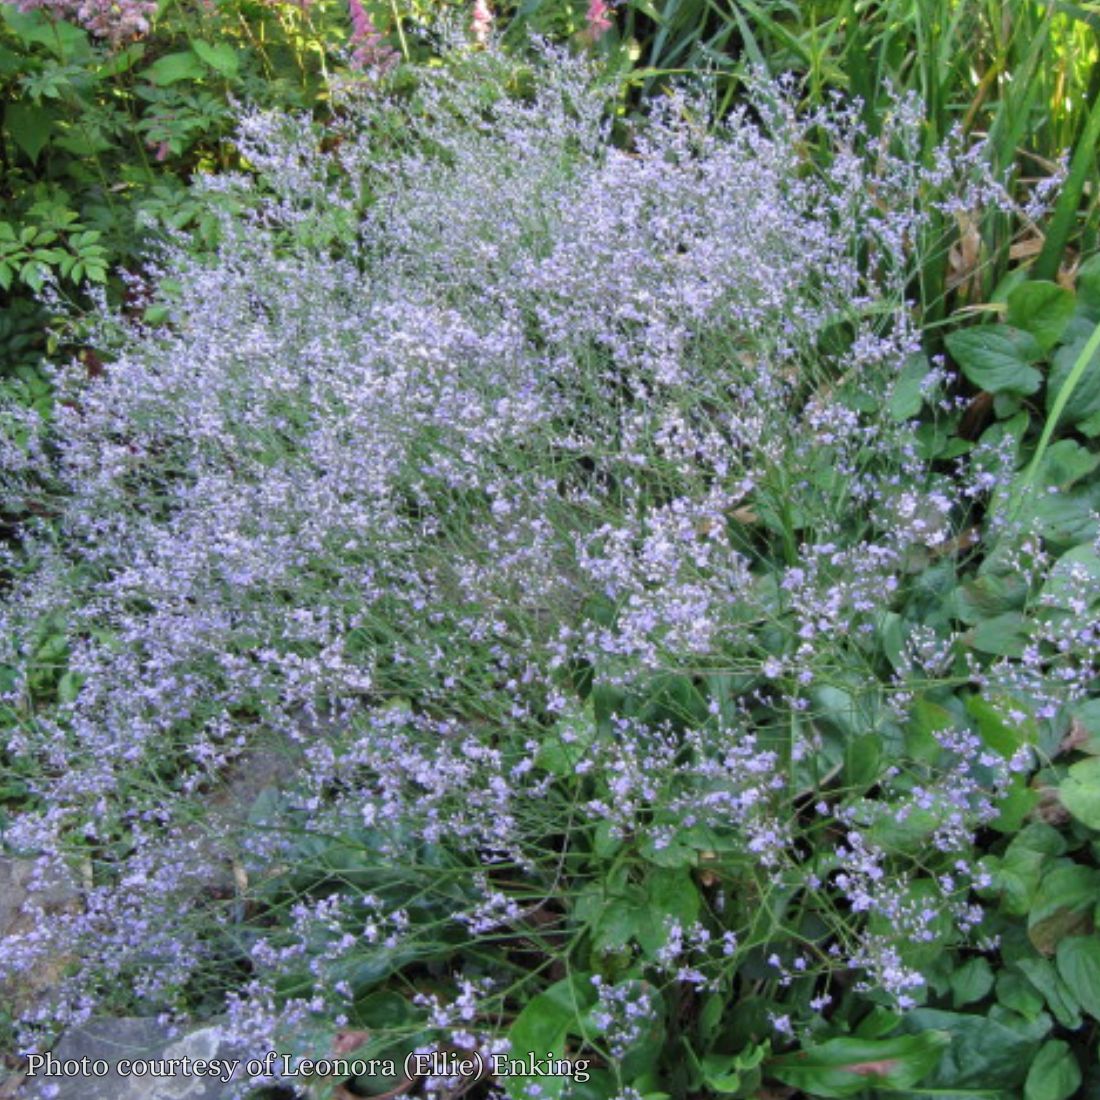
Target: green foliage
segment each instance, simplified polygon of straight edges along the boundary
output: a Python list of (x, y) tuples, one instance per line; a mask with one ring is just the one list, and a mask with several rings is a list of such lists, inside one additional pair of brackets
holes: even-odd
[(928, 1030), (917, 1034), (888, 1039), (837, 1038), (774, 1060), (770, 1068), (776, 1078), (813, 1096), (836, 1098), (856, 1096), (871, 1088), (884, 1093), (906, 1090), (921, 1082), (939, 1063), (943, 1050), (951, 1041), (949, 1032)]

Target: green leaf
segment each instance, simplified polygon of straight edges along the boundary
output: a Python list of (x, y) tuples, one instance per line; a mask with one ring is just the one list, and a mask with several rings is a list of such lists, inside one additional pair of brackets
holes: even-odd
[(1034, 1021), (1026, 1020), (995, 1005), (987, 1015), (959, 1013), (923, 1008), (914, 1010), (906, 1015), (901, 1024), (902, 1031), (924, 1035), (930, 1029), (949, 1036), (950, 1042), (932, 1073), (922, 1081), (923, 1089), (949, 1094), (972, 1089), (989, 1091), (1022, 1086), (1040, 1043), (1049, 1030), (1051, 1021), (1044, 1014)]
[(905, 421), (917, 416), (923, 402), (922, 386), (930, 368), (927, 358), (923, 355), (916, 355), (909, 358), (895, 382), (888, 406), (891, 417), (898, 421)]
[[(574, 973), (531, 999), (514, 1020), (508, 1034), (511, 1057), (521, 1059), (531, 1054), (543, 1059), (548, 1053), (557, 1058), (563, 1056), (566, 1036), (579, 1017), (596, 999), (586, 975)], [(565, 1084), (564, 1076), (528, 1077), (521, 1075), (508, 1075), (505, 1079), (506, 1092), (517, 1100), (525, 1098), (531, 1085), (539, 1084), (539, 1097), (559, 1097)]]
[(996, 995), (998, 1003), (1017, 1012), (1029, 1019), (1035, 1018), (1043, 1011), (1045, 1004), (1044, 998), (1023, 975), (1017, 972), (1003, 970), (997, 975), (996, 986)]
[(137, 42), (129, 45), (124, 49), (113, 53), (109, 58), (98, 70), (100, 77), (109, 77), (118, 75), (129, 70), (145, 55), (145, 43)]
[(984, 620), (1007, 612), (1020, 610), (1024, 607), (1029, 591), (1028, 581), (1017, 574), (1002, 576), (986, 573), (964, 581), (956, 591), (954, 611), (956, 616), (965, 622), (974, 625)]
[(648, 862), (663, 868), (679, 868), (692, 867), (698, 865), (698, 852), (692, 847), (684, 844), (675, 836), (669, 840), (666, 835), (667, 829), (661, 829), (660, 836), (646, 835), (639, 846), (639, 854)]
[(767, 1064), (770, 1074), (786, 1084), (814, 1096), (832, 1098), (853, 1096), (875, 1088), (901, 1090), (913, 1087), (935, 1068), (951, 1038), (942, 1031), (928, 1030), (918, 1034), (878, 1040), (841, 1037), (772, 1060)]
[(1065, 842), (1057, 830), (1044, 823), (1033, 823), (1018, 832), (999, 861), (991, 857), (986, 862), (994, 875), (994, 888), (1002, 894), (1001, 907), (1005, 913), (1015, 916), (1027, 915), (1036, 901), (1043, 875), (1053, 861), (1065, 851)]
[(78, 130), (71, 130), (54, 138), (53, 143), (56, 147), (79, 157), (94, 157), (113, 148), (113, 143), (105, 137), (101, 131), (85, 127)]
[(1059, 1040), (1051, 1040), (1043, 1045), (1036, 1057), (1025, 1083), (1024, 1100), (1065, 1100), (1074, 1095), (1081, 1083), (1081, 1073), (1079, 1065), (1067, 1042)]
[(906, 637), (905, 624), (900, 615), (891, 611), (886, 611), (881, 614), (878, 623), (878, 633), (884, 655), (896, 671), (902, 671), (905, 663), (904, 652)]
[(981, 652), (997, 656), (1021, 657), (1027, 645), (1029, 637), (1027, 621), (1023, 615), (1017, 612), (1008, 612), (982, 621), (964, 636), (964, 640), (973, 648)]
[(1068, 1030), (1075, 1030), (1081, 1026), (1080, 1008), (1065, 982), (1060, 978), (1054, 966), (1048, 959), (1040, 957), (1025, 957), (1015, 961), (1015, 965), (1031, 984), (1045, 999), (1047, 1005), (1059, 1023)]
[(649, 873), (646, 884), (648, 905), (646, 915), (652, 923), (650, 943), (642, 943), (647, 950), (657, 950), (667, 942), (669, 923), (677, 923), (682, 928), (687, 928), (694, 924), (698, 918), (701, 902), (698, 892), (689, 872), (682, 869), (656, 868)]
[(1100, 456), (1087, 450), (1073, 439), (1063, 439), (1051, 445), (1045, 452), (1035, 474), (1038, 486), (1066, 490), (1093, 472), (1100, 463)]
[(1077, 702), (1067, 707), (1067, 713), (1071, 723), (1071, 731), (1074, 736), (1074, 747), (1084, 752), (1094, 755), (1100, 755), (1100, 697)]
[(855, 1031), (856, 1035), (862, 1038), (875, 1039), (883, 1037), (896, 1030), (901, 1018), (898, 1013), (880, 1005), (874, 1005), (868, 1013), (860, 1022)]
[(1020, 721), (1013, 713), (1023, 709), (1011, 699), (985, 699), (979, 695), (971, 695), (965, 701), (966, 710), (976, 720), (983, 742), (1006, 759), (1010, 759), (1024, 743), (1033, 744), (1037, 739), (1037, 728), (1033, 719), (1029, 716)]
[(26, 63), (23, 57), (14, 51), (0, 45), (0, 77), (5, 77), (22, 72)]
[(184, 80), (198, 80), (204, 76), (205, 70), (197, 55), (191, 49), (164, 55), (140, 73), (157, 86), (166, 86)]
[(1058, 946), (1056, 960), (1058, 973), (1083, 1010), (1095, 1019), (1100, 1020), (1100, 937), (1094, 935), (1065, 938)]
[(239, 74), (240, 60), (236, 50), (229, 43), (224, 41), (214, 44), (201, 40), (191, 40), (191, 47), (203, 62), (222, 75), (230, 79), (234, 78)]
[(1083, 544), (1066, 551), (1052, 567), (1040, 595), (1041, 606), (1075, 610), (1075, 601), (1085, 593), (1100, 593), (1100, 556), (1091, 544)]
[(37, 11), (21, 13), (11, 3), (0, 4), (0, 12), (11, 29), (24, 43), (44, 45), (62, 61), (82, 63), (91, 56), (92, 51), (87, 32), (66, 21), (47, 18)]
[(1043, 875), (1028, 917), (1028, 935), (1033, 945), (1043, 954), (1051, 955), (1065, 938), (1089, 929), (1092, 910), (1100, 893), (1100, 871), (1062, 859)]
[(1016, 287), (1008, 294), (1006, 320), (1007, 324), (1030, 333), (1044, 351), (1049, 351), (1057, 343), (1074, 313), (1075, 297), (1072, 292), (1050, 281), (1033, 280)]
[(596, 736), (596, 727), (591, 698), (584, 704), (578, 702), (562, 716), (540, 744), (536, 759), (537, 765), (558, 776), (572, 775), (576, 767), (587, 754)]
[(722, 1095), (733, 1095), (745, 1088), (759, 1083), (759, 1073), (753, 1073), (761, 1063), (768, 1050), (767, 1044), (751, 1045), (735, 1055), (711, 1054), (704, 1057), (699, 1064), (705, 1086), (712, 1092)]
[(21, 101), (7, 104), (4, 114), (4, 126), (18, 148), (22, 150), (32, 162), (36, 164), (40, 153), (49, 140), (53, 114), (48, 108)]
[(922, 695), (917, 697), (911, 709), (909, 722), (905, 730), (905, 740), (906, 752), (916, 760), (926, 763), (934, 763), (942, 756), (943, 749), (935, 734), (939, 732), (952, 730), (955, 725), (954, 716), (945, 708)]
[(1029, 785), (1026, 775), (1017, 772), (1013, 777), (1007, 790), (996, 803), (998, 810), (998, 817), (989, 823), (992, 828), (1004, 834), (1015, 834), (1022, 826), (1024, 822), (1035, 809), (1040, 799), (1039, 793)]
[(1072, 765), (1059, 787), (1059, 799), (1072, 816), (1091, 828), (1100, 830), (1100, 757), (1093, 757)]
[[(1072, 398), (1065, 406), (1059, 421), (1071, 425), (1079, 424), (1100, 412), (1100, 349), (1086, 363), (1072, 393)], [(1090, 333), (1058, 348), (1054, 355), (1047, 386), (1045, 406), (1048, 416), (1077, 361), (1085, 349)]]
[(1042, 357), (1042, 348), (1031, 334), (1004, 324), (969, 329), (951, 334), (946, 339), (947, 348), (968, 379), (981, 389), (991, 393), (1014, 393), (1027, 396), (1038, 391), (1042, 380), (1039, 371), (1030, 365)]
[(950, 981), (953, 1005), (958, 1008), (983, 999), (994, 986), (994, 974), (987, 959), (979, 957), (970, 960), (951, 974)]
[(1100, 535), (1100, 525), (1096, 517), (1097, 508), (1091, 492), (1087, 491), (1033, 493), (1024, 501), (1019, 518), (1024, 525), (1034, 524), (1043, 538), (1064, 548), (1092, 540)]

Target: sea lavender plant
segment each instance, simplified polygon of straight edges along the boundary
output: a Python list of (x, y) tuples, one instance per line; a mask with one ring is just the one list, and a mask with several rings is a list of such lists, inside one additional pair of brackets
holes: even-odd
[[(212, 250), (177, 239), (151, 267), (164, 324), (99, 310), (89, 337), (108, 363), (100, 378), (62, 369), (51, 423), (8, 418), (3, 472), (10, 489), (48, 502), (5, 559), (10, 578), (0, 628), (9, 734), (4, 756), (35, 796), (4, 834), (16, 850), (80, 859), (89, 879), (85, 908), (4, 945), (0, 979), (63, 945), (78, 961), (47, 1003), (26, 1008), (18, 1031), (24, 1047), (95, 1010), (94, 991), (124, 978), (156, 1009), (182, 1015), (220, 994), (238, 1040), (323, 1054), (339, 1028), (370, 1025), (379, 989), (403, 994), (390, 1039), (413, 1048), (440, 1035), (464, 1048), (498, 1052), (566, 982), (574, 1034), (629, 1086), (639, 1047), (661, 1049), (663, 989), (713, 996), (732, 1014), (748, 983), (766, 975), (774, 1042), (790, 1042), (849, 985), (904, 1009), (926, 996), (928, 953), (974, 933), (972, 830), (990, 820), (1018, 762), (988, 751), (962, 715), (934, 722), (915, 744), (907, 728), (940, 660), (938, 627), (917, 629), (886, 663), (881, 639), (921, 567), (947, 548), (967, 517), (970, 489), (932, 466), (892, 395), (921, 352), (907, 287), (927, 217), (995, 192), (972, 154), (914, 169), (908, 107), (872, 143), (854, 105), (798, 116), (781, 86), (760, 86), (755, 105), (714, 123), (703, 99), (672, 93), (623, 144), (613, 140), (608, 89), (585, 61), (552, 53), (516, 80), (493, 49), (454, 57), (401, 101), (367, 90), (335, 151), (324, 152), (307, 122), (246, 115), (238, 144), (257, 175), (202, 182), (221, 227)], [(195, 811), (254, 740), (275, 735), (297, 762), (283, 794), (251, 809), (238, 834), (203, 838)], [(832, 151), (817, 169), (803, 156), (810, 133)]]

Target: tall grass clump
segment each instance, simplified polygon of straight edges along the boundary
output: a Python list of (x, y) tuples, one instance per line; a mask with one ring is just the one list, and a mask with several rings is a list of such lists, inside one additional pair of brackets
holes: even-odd
[[(62, 954), (71, 962), (49, 997), (22, 1006), (11, 1022), (24, 1049), (103, 1009), (214, 1017), (241, 1043), (304, 1055), (442, 1048), (589, 1059), (590, 1080), (500, 1075), (511, 1095), (616, 1096), (757, 1088), (763, 1073), (799, 1084), (806, 1064), (768, 1052), (860, 1039), (889, 1083), (908, 1087), (935, 1064), (943, 1034), (900, 1015), (937, 997), (950, 949), (990, 947), (973, 839), (1032, 756), (1028, 744), (991, 743), (951, 691), (981, 673), (937, 605), (975, 510), (1003, 476), (991, 458), (971, 469), (932, 459), (914, 414), (939, 402), (944, 370), (924, 360), (907, 289), (928, 220), (1004, 200), (973, 150), (952, 149), (919, 168), (913, 110), (902, 101), (873, 138), (841, 102), (799, 116), (782, 85), (760, 85), (753, 103), (712, 125), (704, 95), (670, 94), (627, 136), (611, 126), (615, 92), (585, 63), (557, 53), (519, 70), (491, 51), (455, 55), (395, 96), (368, 90), (324, 136), (286, 116), (246, 115), (237, 142), (255, 176), (224, 176), (195, 185), (219, 223), (215, 246), (170, 242), (135, 289), (147, 319), (103, 307), (88, 323), (102, 371), (59, 370), (53, 418), (5, 410), (4, 482), (29, 519), (6, 554), (0, 641), (9, 800), (4, 842), (14, 851), (80, 872), (83, 905), (4, 943), (0, 981)], [(242, 810), (236, 827), (203, 828), (222, 780), (274, 743), (285, 756), (285, 781)], [(1055, 707), (1079, 690), (1083, 673), (1013, 685), (1018, 708)]]

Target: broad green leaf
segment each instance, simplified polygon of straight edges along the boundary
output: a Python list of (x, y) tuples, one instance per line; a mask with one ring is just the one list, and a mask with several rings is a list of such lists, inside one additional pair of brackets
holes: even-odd
[(204, 76), (205, 70), (197, 55), (191, 49), (164, 55), (153, 63), (140, 74), (158, 86), (166, 86), (184, 80), (197, 80)]
[(681, 869), (656, 868), (650, 872), (646, 883), (647, 903), (646, 915), (651, 923), (648, 932), (640, 933), (639, 940), (647, 951), (656, 951), (667, 942), (669, 925), (676, 922), (682, 928), (691, 927), (698, 918), (701, 903), (698, 891), (689, 872)]
[(966, 711), (976, 720), (983, 742), (1006, 759), (1011, 758), (1023, 744), (1033, 744), (1037, 738), (1037, 730), (1034, 720), (1028, 715), (1020, 719), (1013, 713), (1023, 709), (1012, 700), (998, 699), (988, 700), (977, 694), (968, 697), (965, 701)]
[(14, 142), (27, 156), (33, 164), (37, 162), (41, 149), (48, 143), (53, 114), (47, 108), (24, 101), (19, 101), (7, 104), (4, 113), (4, 126)]
[(987, 862), (993, 872), (995, 889), (1002, 894), (1001, 905), (1005, 912), (1017, 917), (1025, 916), (1034, 903), (1046, 865), (1064, 852), (1066, 844), (1058, 830), (1037, 821), (1023, 829), (1014, 837), (1000, 860), (990, 857)]
[(667, 837), (667, 828), (659, 828), (657, 836), (649, 834), (644, 836), (639, 847), (639, 854), (648, 862), (661, 868), (678, 868), (693, 867), (698, 864), (698, 852), (691, 846), (681, 843), (679, 836)]
[(1048, 959), (1041, 957), (1024, 957), (1016, 961), (1015, 965), (1026, 978), (1044, 997), (1047, 1005), (1059, 1023), (1070, 1030), (1075, 1030), (1081, 1026), (1080, 1008), (1065, 982), (1060, 978), (1054, 966)]
[(847, 785), (858, 789), (872, 786), (880, 780), (883, 754), (883, 739), (879, 734), (871, 733), (846, 739), (845, 746), (844, 779)]
[(1058, 974), (1083, 1010), (1095, 1019), (1100, 1020), (1100, 935), (1066, 937), (1058, 946), (1056, 960)]
[(1006, 320), (1007, 324), (1030, 333), (1044, 352), (1048, 351), (1058, 342), (1075, 310), (1075, 298), (1073, 293), (1053, 282), (1034, 280), (1019, 285), (1008, 294)]
[(891, 611), (886, 611), (879, 617), (878, 626), (878, 633), (884, 654), (889, 662), (898, 672), (904, 668), (904, 650), (906, 638), (905, 624), (900, 615)]
[[(1089, 360), (1075, 386), (1071, 398), (1061, 414), (1060, 423), (1067, 425), (1079, 424), (1100, 412), (1100, 351)], [(1054, 355), (1047, 386), (1045, 408), (1049, 414), (1078, 359), (1084, 351), (1090, 333), (1058, 348)]]
[(991, 393), (1014, 393), (1026, 396), (1037, 391), (1041, 384), (1041, 373), (1030, 365), (1042, 357), (1042, 349), (1032, 335), (1007, 325), (989, 325), (953, 333), (946, 338), (948, 350), (969, 380), (981, 389)]
[(898, 376), (889, 399), (888, 407), (891, 417), (898, 421), (905, 421), (917, 416), (923, 402), (922, 387), (930, 369), (927, 357), (917, 354), (909, 359)]
[(1007, 305), (1008, 295), (1020, 285), (1027, 281), (1028, 273), (1025, 268), (1017, 267), (1006, 273), (998, 282), (989, 296), (989, 302)]
[(1100, 893), (1100, 871), (1062, 859), (1043, 875), (1028, 916), (1028, 935), (1035, 948), (1045, 955), (1053, 954), (1063, 940), (1080, 932), (1089, 926), (1092, 910)]
[(1069, 734), (1073, 739), (1073, 748), (1094, 755), (1100, 755), (1100, 697), (1077, 702), (1067, 708), (1070, 724)]
[(704, 1057), (699, 1064), (705, 1086), (711, 1091), (719, 1095), (733, 1095), (759, 1081), (759, 1073), (753, 1072), (757, 1070), (768, 1050), (767, 1044), (753, 1044), (735, 1055), (710, 1054)]
[(1056, 549), (1067, 549), (1075, 545), (1095, 539), (1100, 533), (1100, 522), (1096, 519), (1097, 508), (1093, 493), (1087, 490), (1075, 490), (1071, 492), (1035, 492), (1025, 499), (1019, 518), (1024, 525), (1034, 524), (1044, 539), (1054, 544)]
[(1016, 834), (1029, 815), (1033, 813), (1040, 800), (1039, 792), (1030, 786), (1026, 775), (1017, 773), (1013, 777), (1007, 790), (997, 802), (998, 817), (989, 823), (992, 828), (1004, 834)]
[(990, 1091), (1021, 1086), (1042, 1040), (1050, 1029), (1051, 1020), (1044, 1014), (1031, 1022), (995, 1005), (987, 1015), (951, 1012), (924, 1008), (916, 1009), (905, 1016), (900, 1027), (907, 1033), (925, 1034), (929, 1028), (949, 1036), (950, 1044), (931, 1073), (921, 1081), (922, 1090), (933, 1090), (945, 1095), (975, 1089)]
[(213, 44), (196, 39), (191, 41), (191, 46), (200, 59), (220, 74), (231, 79), (239, 75), (240, 61), (237, 51), (229, 43), (224, 41)]
[(1036, 472), (1036, 484), (1042, 488), (1056, 488), (1062, 490), (1068, 490), (1095, 470), (1100, 463), (1100, 455), (1095, 454), (1071, 439), (1062, 439), (1050, 446), (1046, 451)]
[(874, 1039), (879, 1039), (896, 1030), (901, 1018), (897, 1012), (880, 1005), (874, 1005), (864, 1018), (860, 1021), (854, 1033), (861, 1038)]
[(1043, 1045), (1038, 1054), (1025, 1082), (1024, 1100), (1066, 1100), (1075, 1094), (1081, 1082), (1081, 1071), (1077, 1060), (1068, 1043), (1061, 1040), (1051, 1040)]
[(771, 1060), (768, 1064), (769, 1073), (784, 1083), (813, 1096), (836, 1098), (854, 1096), (871, 1089), (907, 1089), (916, 1085), (935, 1068), (951, 1039), (945, 1032), (930, 1030), (918, 1034), (886, 1039), (868, 1039), (841, 1037)]
[(996, 977), (996, 994), (997, 1002), (1029, 1019), (1037, 1017), (1043, 1010), (1046, 1003), (1044, 998), (1024, 976), (1018, 972), (1002, 970)]
[(97, 71), (101, 77), (109, 77), (118, 75), (131, 69), (145, 55), (145, 44), (141, 42), (136, 42), (112, 54)]
[[(511, 1057), (519, 1059), (532, 1054), (538, 1059), (549, 1054), (556, 1058), (563, 1056), (566, 1037), (581, 1012), (587, 1009), (595, 999), (591, 986), (583, 974), (574, 974), (569, 978), (563, 979), (531, 999), (514, 1020), (508, 1034)], [(541, 1087), (540, 1097), (559, 1097), (566, 1078), (553, 1076), (536, 1078), (510, 1074), (504, 1081), (508, 1095), (520, 1100), (528, 1095), (528, 1087), (537, 1082)]]
[(24, 43), (44, 45), (62, 61), (82, 64), (91, 56), (92, 51), (87, 32), (67, 21), (48, 18), (38, 11), (19, 12), (12, 3), (0, 4), (0, 12), (10, 28)]
[(903, 816), (887, 802), (867, 799), (868, 803), (876, 808), (878, 812), (874, 814), (867, 835), (875, 845), (895, 853), (918, 857), (925, 849), (942, 822), (935, 812), (907, 807)]
[(905, 730), (905, 745), (908, 755), (924, 763), (934, 763), (942, 756), (943, 749), (935, 733), (953, 729), (955, 725), (954, 716), (944, 707), (922, 695), (917, 697), (911, 709), (909, 722)]
[(969, 579), (959, 586), (955, 593), (954, 610), (958, 618), (971, 625), (1007, 612), (1022, 610), (1028, 594), (1028, 582), (1017, 574), (1002, 576), (986, 573)]
[(982, 621), (964, 636), (964, 640), (973, 648), (981, 652), (997, 656), (1021, 657), (1028, 643), (1028, 625), (1024, 616), (1017, 612), (1008, 612)]
[(113, 148), (113, 143), (98, 129), (84, 127), (77, 130), (71, 130), (53, 138), (53, 143), (56, 147), (79, 157), (93, 157)]
[(1100, 830), (1100, 757), (1093, 757), (1072, 765), (1059, 788), (1059, 799), (1072, 816), (1091, 828)]
[(23, 71), (26, 64), (24, 58), (14, 51), (0, 45), (0, 77), (6, 77)]
[(536, 762), (539, 766), (556, 775), (563, 776), (571, 775), (580, 761), (586, 756), (596, 736), (596, 728), (590, 700), (584, 704), (579, 703), (562, 716), (552, 729), (546, 733), (545, 738), (540, 745), (536, 757)]
[(844, 690), (826, 684), (815, 688), (812, 693), (813, 713), (845, 735), (853, 735), (858, 727), (855, 714), (855, 708), (851, 695)]
[(615, 896), (610, 899), (599, 915), (593, 927), (593, 945), (596, 952), (614, 951), (626, 946), (638, 933), (640, 927), (645, 926), (645, 909), (640, 900)]
[(988, 994), (994, 985), (994, 974), (987, 959), (982, 956), (970, 960), (951, 974), (950, 981), (953, 1005), (958, 1008), (980, 1000)]
[[(1076, 600), (1089, 591), (1100, 594), (1100, 557), (1093, 546), (1085, 544), (1070, 549), (1061, 556), (1051, 569), (1047, 579), (1042, 588), (1040, 602), (1044, 606), (1076, 610)], [(1095, 600), (1090, 600), (1087, 607)]]

